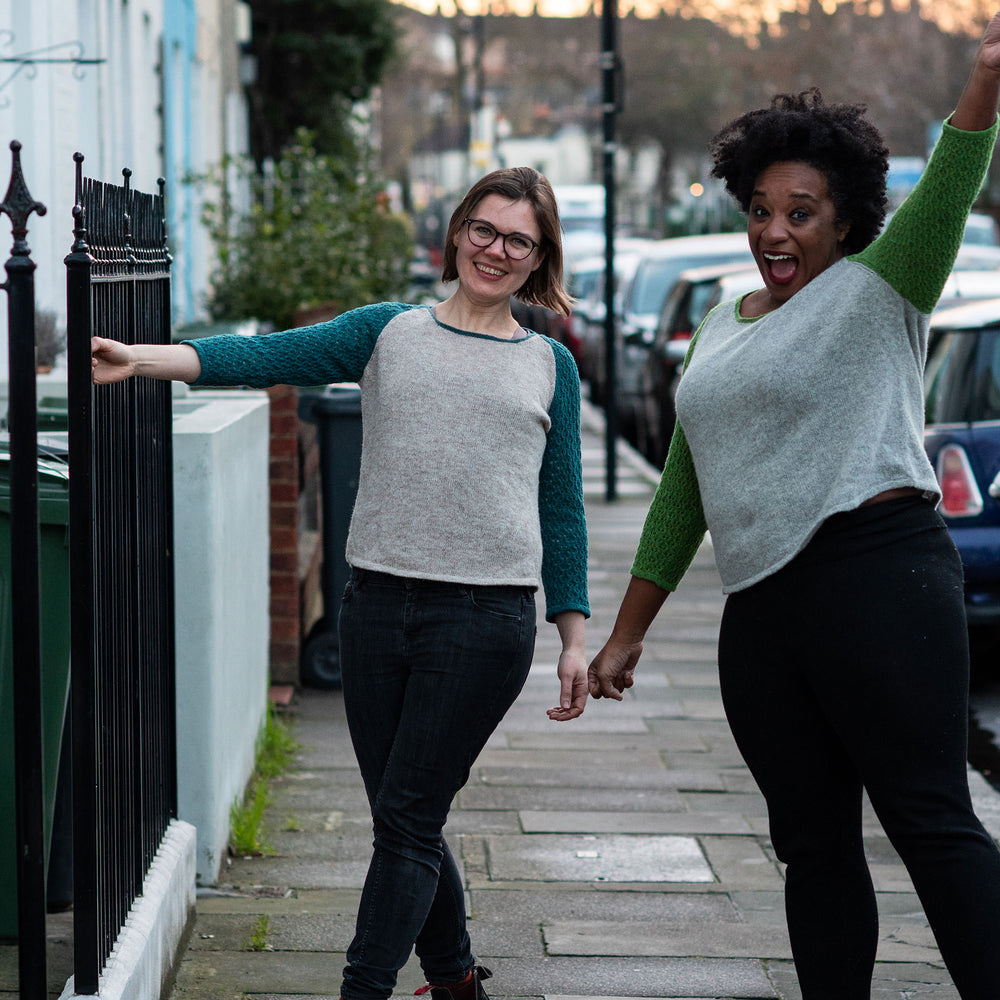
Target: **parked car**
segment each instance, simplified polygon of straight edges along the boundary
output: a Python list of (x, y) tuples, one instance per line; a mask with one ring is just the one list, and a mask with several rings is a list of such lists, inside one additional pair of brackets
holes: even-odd
[(635, 440), (636, 414), (641, 404), (642, 393), (641, 374), (654, 337), (655, 329), (668, 295), (679, 275), (690, 267), (738, 262), (751, 266), (753, 261), (745, 233), (730, 233), (675, 238), (656, 242), (645, 251), (622, 295), (621, 315), (616, 325), (616, 341), (620, 353), (617, 366), (618, 406), (624, 433)]
[(603, 281), (605, 262), (603, 255), (585, 258), (571, 265), (566, 283), (567, 290), (574, 300), (573, 309), (569, 322), (571, 334), (576, 345), (575, 355), (581, 379), (588, 378), (586, 342), (586, 330), (590, 313), (594, 306), (594, 290), (599, 281)]
[(677, 378), (692, 337), (706, 315), (723, 287), (727, 288), (726, 299), (761, 286), (761, 281), (758, 269), (741, 261), (690, 268), (681, 272), (670, 291), (662, 309), (640, 375), (641, 386), (634, 413), (636, 446), (654, 465), (663, 466), (675, 422), (674, 398)]
[(925, 379), (925, 448), (938, 476), (943, 498), (939, 509), (962, 558), (965, 576), (965, 600), (974, 660), (989, 653), (995, 661), (1000, 645), (1000, 297), (937, 310), (933, 316)]
[[(600, 261), (600, 267), (596, 273), (586, 298), (579, 302), (575, 315), (581, 341), (580, 358), (581, 376), (589, 382), (591, 398), (594, 402), (602, 402), (604, 393), (605, 367), (605, 324), (606, 306), (605, 283), (606, 274), (604, 256), (595, 259)], [(616, 240), (614, 263), (616, 286), (614, 291), (613, 310), (616, 315), (620, 313), (622, 288), (627, 285), (645, 249), (655, 241), (629, 238)]]
[(996, 246), (1000, 246), (1000, 235), (996, 221), (992, 216), (985, 213), (972, 212), (968, 217), (963, 236), (962, 242), (966, 244)]
[(566, 346), (576, 359), (578, 355), (578, 346), (573, 335), (570, 319), (545, 306), (525, 303), (512, 297), (510, 301), (511, 312), (515, 319), (522, 327), (549, 337)]
[(959, 269), (952, 272), (945, 285), (937, 305), (938, 309), (989, 298), (1000, 297), (1000, 270), (973, 270)]

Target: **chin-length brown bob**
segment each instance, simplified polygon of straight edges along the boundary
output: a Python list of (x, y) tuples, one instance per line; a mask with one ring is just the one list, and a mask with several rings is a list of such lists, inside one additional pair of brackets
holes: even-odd
[(542, 262), (514, 295), (525, 303), (545, 306), (565, 316), (570, 314), (572, 302), (563, 287), (563, 263), (560, 220), (553, 190), (547, 179), (538, 171), (528, 166), (498, 169), (484, 176), (470, 189), (452, 215), (445, 238), (442, 280), (448, 282), (459, 278), (456, 263), (457, 250), (455, 238), (467, 218), (475, 216), (475, 209), (484, 198), (493, 194), (515, 201), (526, 201), (531, 205), (542, 236), (539, 253), (543, 255)]

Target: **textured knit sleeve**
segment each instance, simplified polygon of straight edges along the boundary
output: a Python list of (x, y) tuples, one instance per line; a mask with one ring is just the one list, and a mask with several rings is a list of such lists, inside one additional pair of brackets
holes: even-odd
[(985, 177), (997, 136), (997, 124), (987, 131), (968, 132), (947, 124), (918, 183), (893, 216), (885, 230), (867, 249), (852, 257), (877, 273), (901, 295), (924, 313), (932, 312), (951, 271), (964, 233), (965, 223)]
[(546, 605), (546, 619), (551, 622), (558, 613), (569, 610), (582, 611), (588, 618), (590, 614), (587, 587), (587, 535), (583, 491), (580, 422), (580, 382), (574, 359), (564, 346), (548, 338), (556, 363), (556, 384), (549, 412), (551, 422), (539, 476), (539, 513), (543, 552), (541, 573)]
[(382, 303), (351, 310), (327, 322), (261, 336), (224, 335), (186, 342), (198, 352), (202, 368), (196, 386), (228, 386), (237, 385), (262, 388), (278, 384), (309, 386), (359, 381), (381, 331), (390, 319), (414, 306), (400, 303)]
[(675, 427), (662, 477), (647, 514), (631, 572), (635, 576), (648, 580), (667, 591), (675, 590), (691, 563), (707, 530), (696, 473), (687, 440), (679, 423)]

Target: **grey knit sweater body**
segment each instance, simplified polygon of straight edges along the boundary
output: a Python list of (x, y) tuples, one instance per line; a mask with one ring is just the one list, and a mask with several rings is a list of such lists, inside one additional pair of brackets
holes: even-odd
[(922, 373), (927, 341), (927, 317), (866, 266), (845, 258), (827, 269), (794, 295), (794, 307), (784, 306), (752, 321), (741, 319), (733, 302), (705, 325), (677, 395), (678, 416), (686, 432), (697, 471), (705, 517), (711, 531), (717, 563), (726, 593), (750, 586), (789, 561), (830, 514), (851, 509), (884, 490), (910, 485), (939, 500), (937, 480), (922, 445), (923, 414)]
[(382, 303), (351, 310), (326, 323), (257, 337), (225, 335), (187, 342), (198, 351), (203, 369), (196, 385), (315, 385), (334, 382), (357, 382), (361, 385), (363, 434), (362, 465), (346, 554), (351, 566), (408, 577), (482, 585), (544, 586), (548, 621), (568, 609), (590, 615), (587, 593), (587, 538), (582, 483), (579, 375), (566, 347), (529, 331), (512, 340), (461, 331), (439, 323), (431, 309), (399, 303)]

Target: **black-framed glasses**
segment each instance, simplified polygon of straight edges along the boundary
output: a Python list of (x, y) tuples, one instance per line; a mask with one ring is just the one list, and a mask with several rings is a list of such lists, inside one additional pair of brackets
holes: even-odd
[(469, 239), (476, 247), (485, 248), (491, 245), (500, 237), (503, 242), (503, 248), (508, 257), (515, 260), (521, 260), (527, 258), (540, 244), (521, 233), (502, 233), (491, 224), (482, 220), (467, 218), (463, 221), (468, 228)]

